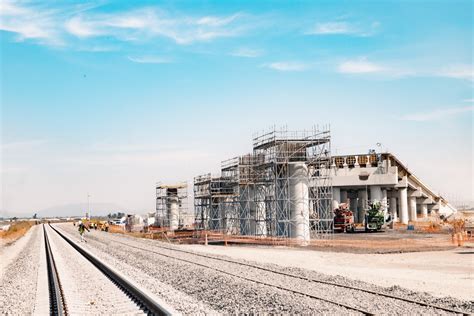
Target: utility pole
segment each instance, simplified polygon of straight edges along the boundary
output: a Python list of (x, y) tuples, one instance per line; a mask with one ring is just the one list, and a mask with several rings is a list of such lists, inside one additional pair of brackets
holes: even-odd
[(90, 219), (92, 218), (90, 210), (90, 195), (91, 194), (87, 193), (87, 197), (88, 209), (88, 214)]

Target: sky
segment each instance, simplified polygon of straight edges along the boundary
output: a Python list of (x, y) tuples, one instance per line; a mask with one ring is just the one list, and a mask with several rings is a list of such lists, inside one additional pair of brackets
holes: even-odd
[(473, 1), (82, 1), (0, 1), (1, 200), (0, 211), (4, 214), (30, 214), (50, 209), (65, 210), (70, 205), (85, 205), (88, 194), (93, 205), (112, 205), (127, 211), (143, 212), (155, 210), (155, 182), (191, 181), (195, 175), (219, 171), (220, 161), (252, 151), (252, 135), (276, 125), (298, 130), (330, 123), (333, 154), (365, 153), (381, 142), (380, 148), (394, 153), (421, 179), (436, 191), (451, 199), (473, 202)]

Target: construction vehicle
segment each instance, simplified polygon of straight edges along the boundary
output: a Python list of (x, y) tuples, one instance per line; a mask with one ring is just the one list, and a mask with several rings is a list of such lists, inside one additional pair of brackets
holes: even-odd
[(384, 227), (385, 228), (387, 224), (391, 222), (391, 217), (389, 214), (385, 219), (385, 214), (381, 203), (375, 200), (369, 204), (369, 207), (366, 212), (365, 219), (365, 232), (377, 231), (381, 231)]
[(334, 219), (334, 231), (349, 232), (354, 232), (355, 230), (355, 226), (353, 213), (349, 208), (349, 203), (341, 203), (334, 211), (335, 214)]

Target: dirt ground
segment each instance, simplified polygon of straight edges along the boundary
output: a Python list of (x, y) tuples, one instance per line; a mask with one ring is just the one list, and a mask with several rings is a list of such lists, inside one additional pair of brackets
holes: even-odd
[[(444, 234), (423, 235), (396, 233), (375, 235), (359, 234), (352, 235), (350, 240), (345, 236), (336, 236), (332, 242), (346, 244), (344, 247), (339, 246), (337, 251), (325, 249), (317, 250), (317, 246), (311, 246), (306, 248), (257, 246), (185, 245), (181, 246), (185, 248), (208, 253), (227, 255), (231, 257), (266, 263), (270, 263), (313, 270), (332, 275), (339, 275), (387, 287), (396, 285), (416, 291), (424, 291), (436, 296), (450, 296), (467, 300), (474, 300), (474, 242), (467, 242), (464, 247), (455, 248), (450, 241), (451, 237)], [(431, 251), (419, 252), (423, 244)], [(354, 251), (352, 244), (359, 245), (361, 251)], [(414, 248), (411, 250), (396, 250), (401, 244), (401, 248)], [(450, 250), (432, 251), (444, 247)], [(353, 251), (343, 252), (345, 247)]]

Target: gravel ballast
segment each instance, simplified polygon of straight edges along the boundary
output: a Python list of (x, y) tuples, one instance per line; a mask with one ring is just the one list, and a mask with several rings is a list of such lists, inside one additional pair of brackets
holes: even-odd
[[(191, 254), (174, 251), (171, 249), (184, 249), (178, 245), (165, 244), (155, 240), (139, 239), (121, 235), (93, 232), (89, 237), (93, 246), (108, 252), (113, 251), (113, 256), (124, 258), (133, 256), (138, 265), (142, 266), (144, 270), (148, 269), (147, 262), (151, 260), (163, 268), (163, 272), (169, 269), (180, 272), (168, 274), (155, 271), (149, 273), (155, 277), (172, 286), (178, 286), (188, 294), (206, 302), (216, 310), (228, 312), (288, 312), (292, 313), (305, 312), (339, 312), (340, 307), (296, 294), (292, 294), (293, 298), (298, 296), (297, 302), (284, 301), (284, 307), (266, 300), (276, 294), (284, 296), (289, 294), (283, 291), (242, 280), (239, 276), (256, 280), (314, 295), (364, 309), (379, 314), (447, 314), (445, 312), (398, 300), (374, 295), (369, 293), (302, 280), (228, 262), (219, 261)], [(247, 263), (265, 268), (297, 275), (308, 278), (333, 282), (344, 285), (351, 285), (356, 287), (426, 302), (441, 306), (466, 310), (472, 310), (472, 303), (449, 298), (442, 299), (432, 297), (424, 293), (413, 292), (397, 287), (385, 288), (362, 282), (336, 276), (330, 276), (303, 269), (289, 268), (268, 264), (260, 264), (240, 260), (240, 262)], [(208, 269), (162, 256), (157, 253), (183, 259), (236, 275), (237, 277), (227, 275)], [(235, 261), (239, 260), (213, 255), (206, 256)], [(194, 275), (183, 277), (188, 283), (183, 285), (179, 279), (188, 274)], [(218, 279), (217, 284), (212, 281), (205, 281), (205, 278)], [(196, 289), (213, 294), (196, 293)], [(253, 292), (257, 296), (258, 300), (251, 300)], [(127, 248), (127, 245), (143, 249)], [(243, 297), (239, 297), (240, 290), (244, 293)], [(163, 246), (172, 250), (158, 248)], [(117, 245), (114, 241), (122, 243)], [(68, 230), (72, 228), (63, 227)]]
[(89, 315), (94, 314), (120, 314), (135, 315), (144, 314), (134, 302), (129, 299), (126, 295), (101, 272), (55, 232), (50, 227), (46, 228), (56, 266), (63, 291), (65, 303), (69, 312), (73, 314)]
[(9, 262), (2, 269), (0, 284), (0, 314), (17, 315), (27, 315), (33, 313), (36, 299), (38, 272), (41, 244), (40, 246), (41, 239), (40, 226), (36, 225), (24, 236), (14, 243), (4, 248), (3, 251), (12, 254), (9, 258)]

